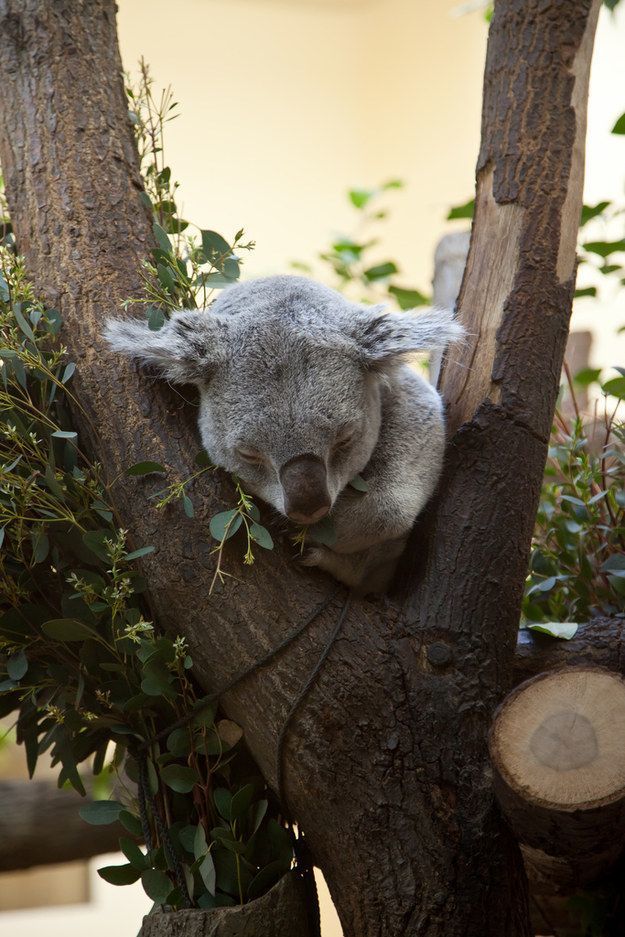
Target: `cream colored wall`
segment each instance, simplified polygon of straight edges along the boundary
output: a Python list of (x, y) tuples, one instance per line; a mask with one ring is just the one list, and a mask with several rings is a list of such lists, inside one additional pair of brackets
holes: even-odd
[(125, 67), (132, 70), (142, 53), (150, 63), (158, 85), (172, 83), (183, 115), (168, 128), (168, 158), (181, 185), (182, 200), (192, 218), (221, 231), (234, 233), (241, 224), (258, 245), (246, 265), (246, 276), (285, 271), (291, 259), (311, 259), (333, 231), (349, 225), (352, 217), (343, 194), (348, 187), (371, 185), (397, 175), (409, 184), (405, 193), (391, 200), (394, 221), (388, 227), (388, 244), (405, 269), (405, 282), (428, 287), (431, 274), (431, 255), (449, 205), (465, 199), (471, 191), (479, 134), (480, 88), (486, 28), (479, 14), (454, 20), (450, 15), (455, 0), (335, 0), (329, 3), (300, 0), (179, 0), (174, 11), (169, 0), (121, 0), (119, 16), (121, 46)]

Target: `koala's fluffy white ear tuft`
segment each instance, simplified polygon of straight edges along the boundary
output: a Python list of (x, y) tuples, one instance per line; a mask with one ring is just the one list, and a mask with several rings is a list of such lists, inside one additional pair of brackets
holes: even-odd
[(200, 383), (210, 378), (211, 372), (224, 356), (223, 341), (226, 325), (222, 319), (207, 311), (183, 311), (174, 313), (161, 329), (155, 331), (150, 329), (147, 322), (132, 318), (107, 320), (104, 331), (104, 337), (113, 349), (157, 370), (162, 377), (174, 383)]
[(360, 313), (352, 319), (352, 336), (356, 341), (365, 362), (369, 367), (381, 367), (391, 364), (405, 355), (420, 351), (428, 351), (444, 347), (448, 344), (462, 339), (465, 333), (463, 327), (455, 320), (453, 311), (439, 308), (430, 308), (422, 312), (410, 311), (399, 313), (383, 313), (383, 306), (376, 306), (368, 309), (361, 309)]

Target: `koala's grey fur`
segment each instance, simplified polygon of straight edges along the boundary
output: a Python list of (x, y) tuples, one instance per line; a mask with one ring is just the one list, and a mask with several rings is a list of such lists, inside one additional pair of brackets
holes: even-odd
[[(404, 362), (406, 354), (443, 347), (463, 335), (451, 312), (436, 309), (420, 313), (383, 313), (382, 308), (356, 305), (333, 290), (300, 276), (276, 276), (246, 282), (226, 289), (208, 310), (176, 312), (160, 331), (151, 331), (143, 320), (113, 319), (106, 324), (106, 337), (113, 348), (151, 366), (170, 382), (196, 384), (200, 393), (199, 427), (203, 443), (213, 462), (240, 477), (245, 488), (285, 514), (284, 466), (297, 463), (302, 472), (313, 461), (325, 479), (326, 503), (317, 513), (330, 510), (337, 536), (332, 548), (317, 546), (309, 549), (304, 561), (367, 593), (385, 587), (414, 520), (431, 496), (440, 474), (444, 447), (444, 424), (441, 400), (435, 389)], [(369, 486), (365, 494), (353, 490), (347, 483), (361, 473)], [(261, 464), (251, 464), (239, 454), (239, 448), (259, 450)], [(353, 432), (342, 446), (336, 442)]]

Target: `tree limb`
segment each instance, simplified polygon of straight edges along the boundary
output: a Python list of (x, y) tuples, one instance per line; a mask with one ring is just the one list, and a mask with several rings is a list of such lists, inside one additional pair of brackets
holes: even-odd
[(568, 641), (558, 640), (525, 629), (519, 632), (514, 663), (514, 683), (518, 684), (545, 671), (583, 664), (603, 667), (625, 675), (625, 621), (621, 618), (598, 618), (579, 625), (575, 637)]
[(66, 862), (89, 858), (107, 852), (117, 851), (119, 836), (125, 833), (121, 825), (91, 826), (81, 819), (78, 810), (86, 801), (72, 790), (59, 789), (48, 781), (0, 781), (0, 872), (12, 871), (40, 865)]

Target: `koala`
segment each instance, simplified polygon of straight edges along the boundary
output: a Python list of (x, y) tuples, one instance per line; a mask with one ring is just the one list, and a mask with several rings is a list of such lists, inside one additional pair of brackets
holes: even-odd
[[(413, 352), (442, 348), (461, 337), (462, 329), (451, 312), (434, 309), (419, 313), (385, 313), (383, 307), (357, 305), (332, 289), (303, 277), (284, 275), (252, 280), (227, 288), (208, 310), (175, 312), (159, 331), (151, 331), (145, 322), (134, 319), (109, 319), (104, 335), (113, 349), (151, 367), (171, 383), (196, 385), (199, 391), (199, 431), (210, 460), (241, 478), (244, 487), (297, 525), (313, 526), (329, 514), (336, 538), (331, 546), (311, 545), (304, 555), (304, 564), (317, 567), (364, 594), (386, 588), (414, 521), (434, 491), (441, 472), (445, 438), (442, 400), (434, 387), (405, 363)], [(349, 483), (357, 474), (366, 480), (367, 492), (355, 490)]]

